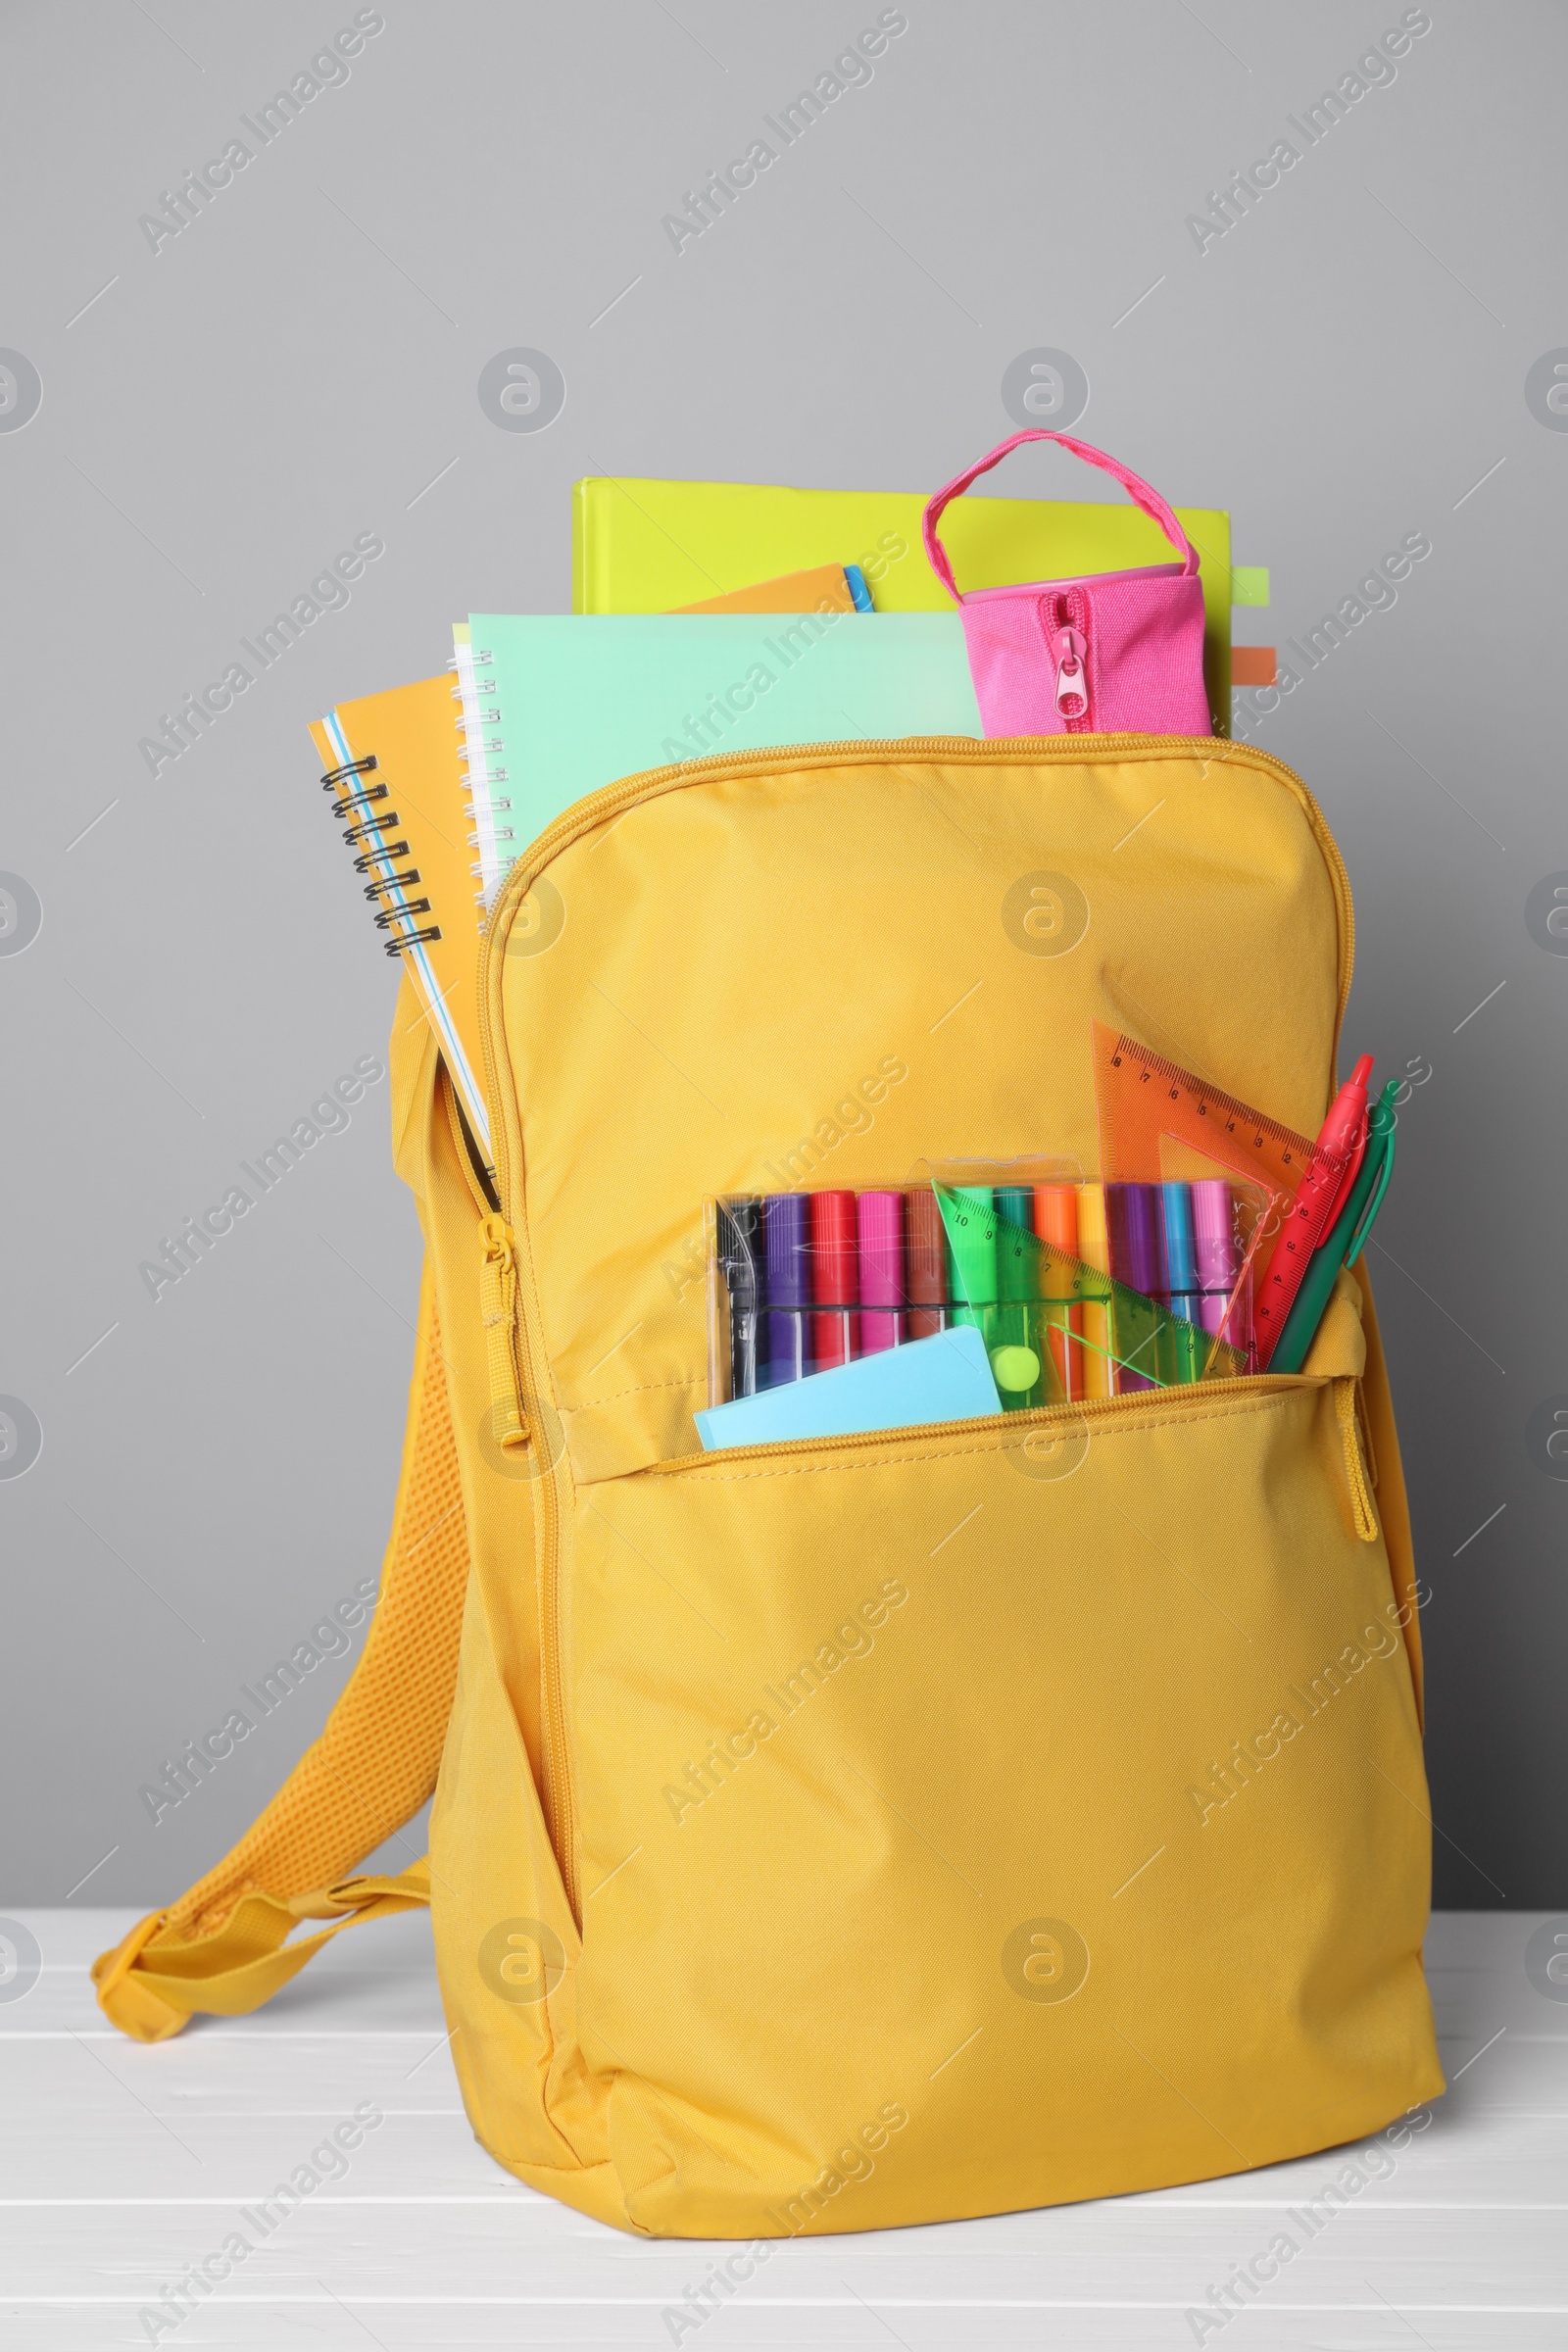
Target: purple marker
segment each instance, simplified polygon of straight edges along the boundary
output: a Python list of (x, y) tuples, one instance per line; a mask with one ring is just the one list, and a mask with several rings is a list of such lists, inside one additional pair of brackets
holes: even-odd
[(901, 1345), (905, 1338), (904, 1198), (900, 1192), (884, 1190), (859, 1193), (857, 1201), (859, 1274), (859, 1348), (863, 1356)]
[(788, 1193), (764, 1198), (764, 1228), (767, 1275), (766, 1296), (769, 1335), (768, 1387), (786, 1385), (807, 1377), (812, 1371), (808, 1310), (812, 1298), (810, 1200), (807, 1194)]
[[(1157, 1298), (1163, 1284), (1161, 1261), (1161, 1187), (1156, 1183), (1106, 1183), (1104, 1190), (1110, 1274), (1114, 1280), (1151, 1298)], [(1159, 1385), (1156, 1380), (1117, 1363), (1116, 1384), (1117, 1394), (1136, 1394)]]
[(1226, 1329), (1226, 1306), (1237, 1282), (1239, 1265), (1233, 1202), (1230, 1186), (1225, 1179), (1197, 1180), (1191, 1186), (1195, 1256), (1200, 1298), (1199, 1319), (1205, 1333), (1224, 1336), (1230, 1344), (1246, 1348), (1249, 1334), (1235, 1326), (1246, 1321), (1240, 1304), (1230, 1330)]

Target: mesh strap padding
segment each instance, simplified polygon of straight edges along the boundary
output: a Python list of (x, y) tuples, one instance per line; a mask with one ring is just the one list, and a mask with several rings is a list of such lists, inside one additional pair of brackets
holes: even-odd
[[(221, 1934), (249, 1894), (265, 1895), (283, 1908), (295, 1897), (333, 1886), (416, 1812), (434, 1789), (455, 1685), (467, 1564), (466, 1531), (437, 1324), (432, 1274), (425, 1265), (402, 1468), (376, 1609), (364, 1653), (318, 1737), (255, 1822), (225, 1857), (168, 1911), (141, 1925), (96, 1967), (101, 1995), (139, 1974), (189, 1980), (192, 2009), (202, 2007), (200, 1979), (232, 1967)], [(116, 2021), (132, 2030), (127, 2004)], [(207, 1941), (211, 1966), (193, 1948)]]

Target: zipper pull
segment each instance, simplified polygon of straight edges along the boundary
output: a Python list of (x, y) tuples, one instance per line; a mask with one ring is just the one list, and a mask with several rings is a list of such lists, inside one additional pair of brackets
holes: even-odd
[(1336, 1413), (1340, 1424), (1354, 1530), (1361, 1542), (1374, 1544), (1381, 1534), (1371, 1494), (1368, 1470), (1360, 1443), (1357, 1408), (1360, 1383), (1356, 1377), (1338, 1377), (1332, 1383)]
[(480, 1221), (483, 1254), (480, 1271), (481, 1320), (486, 1330), (491, 1401), (488, 1435), (503, 1453), (528, 1446), (529, 1423), (520, 1403), (514, 1347), (516, 1270), (514, 1234), (502, 1216), (491, 1212)]
[(1055, 701), (1058, 710), (1066, 719), (1083, 716), (1088, 710), (1087, 683), (1084, 665), (1087, 644), (1081, 633), (1069, 626), (1058, 629), (1054, 641), (1057, 664)]
[(515, 1285), (515, 1241), (511, 1228), (499, 1214), (491, 1213), (482, 1218), (483, 1260), (481, 1270), (481, 1309), (483, 1321), (487, 1327), (503, 1320), (510, 1322), (514, 1311)]
[(495, 1267), (500, 1275), (508, 1277), (514, 1275), (514, 1236), (504, 1218), (499, 1213), (489, 1213), (482, 1218), (480, 1227), (486, 1265)]

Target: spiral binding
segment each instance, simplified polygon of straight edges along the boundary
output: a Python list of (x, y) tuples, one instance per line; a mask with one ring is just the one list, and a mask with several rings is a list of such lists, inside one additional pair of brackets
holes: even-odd
[(353, 810), (363, 809), (389, 797), (387, 786), (383, 783), (336, 801), (331, 804), (329, 812), (334, 819), (341, 821)]
[[(400, 867), (396, 860), (410, 857), (409, 841), (384, 838), (402, 822), (395, 808), (367, 813), (390, 799), (390, 786), (382, 779), (367, 786), (362, 780), (378, 770), (378, 760), (372, 755), (340, 764), (321, 775), (322, 789), (336, 795), (329, 811), (340, 823), (352, 816), (355, 821), (345, 825), (344, 842), (360, 851), (353, 862), (358, 874), (372, 876), (363, 889), (367, 901), (373, 901), (396, 891), (399, 904), (379, 907), (372, 916), (377, 928), (393, 935), (383, 943), (386, 955), (396, 956), (413, 947), (437, 941), (443, 936), (437, 924), (418, 925), (417, 917), (434, 911), (428, 896), (410, 900), (405, 893), (421, 880), (416, 867)], [(393, 930), (397, 924), (410, 924), (411, 929)], [(352, 784), (356, 789), (344, 793), (343, 786)]]
[(322, 789), (335, 790), (344, 779), (359, 776), (374, 770), (378, 763), (374, 756), (368, 756), (327, 770), (321, 777)]
[(482, 674), (494, 659), (490, 651), (458, 642), (450, 666), (457, 673), (452, 697), (462, 708), (455, 721), (461, 740), (460, 752), (466, 794), (465, 812), (475, 825), (467, 844), (477, 855), (469, 869), (480, 886), (473, 894), (479, 909), (486, 910), (513, 857), (514, 829), (498, 821), (499, 814), (511, 812), (511, 797), (495, 788), (509, 785), (508, 769), (497, 760), (505, 758), (504, 738), (496, 731), (504, 715), (495, 700), (494, 679)]
[(410, 855), (410, 846), (406, 840), (395, 844), (389, 844), (357, 857), (353, 861), (355, 871), (362, 875), (371, 872), (373, 866), (387, 859)]
[[(354, 846), (397, 824), (400, 820), (395, 811), (382, 818), (368, 820), (348, 828), (344, 835), (345, 844)], [(383, 848), (377, 853), (383, 858), (391, 854)]]

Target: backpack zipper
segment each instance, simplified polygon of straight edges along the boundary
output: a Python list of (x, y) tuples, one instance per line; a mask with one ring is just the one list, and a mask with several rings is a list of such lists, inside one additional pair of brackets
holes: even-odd
[[(524, 1371), (525, 1347), (517, 1307), (517, 1237), (504, 1215), (488, 1214), (481, 1221), (482, 1261), (480, 1279), (481, 1318), (486, 1332), (493, 1440), (503, 1452), (520, 1453), (532, 1446), (538, 1463), (550, 1423)], [(578, 1912), (574, 1799), (567, 1765), (568, 1750), (562, 1682), (559, 1629), (559, 1506), (554, 1484), (555, 1465), (546, 1461), (532, 1482), (539, 1511), (538, 1549), (540, 1553), (543, 1802), (574, 1917)], [(485, 1035), (487, 1073), (490, 1055)]]
[[(1011, 1437), (1060, 1426), (1073, 1430), (1129, 1417), (1144, 1417), (1163, 1406), (1200, 1408), (1233, 1396), (1284, 1395), (1295, 1389), (1318, 1385), (1318, 1376), (1261, 1374), (1227, 1378), (1221, 1382), (1176, 1386), (1005, 1413), (828, 1438), (785, 1440), (677, 1457), (649, 1465), (645, 1476), (696, 1475), (711, 1464), (716, 1471), (743, 1462), (795, 1455), (868, 1450), (884, 1445), (901, 1450), (915, 1442), (959, 1436), (980, 1437), (1004, 1432)], [(1348, 1445), (1345, 1446), (1347, 1478), (1360, 1533), (1360, 1506)], [(1343, 1430), (1344, 1410), (1336, 1404)]]
[[(523, 1196), (520, 1114), (510, 1064), (496, 1050), (505, 1023), (502, 985), (506, 958), (495, 951), (533, 881), (572, 841), (646, 799), (725, 773), (743, 774), (770, 766), (894, 765), (922, 758), (965, 766), (1025, 758), (1044, 766), (1084, 757), (1073, 736), (1088, 732), (1087, 713), (1064, 737), (977, 739), (968, 736), (860, 740), (723, 753), (637, 773), (581, 799), (560, 816), (514, 861), (480, 938), (479, 1013), (486, 1099), (491, 1114), (500, 1218), (485, 1221), (485, 1245), (505, 1324), (520, 1431), (544, 1433), (549, 1375), (540, 1339), (541, 1319)], [(559, 1462), (543, 1469), (534, 1484), (539, 1513), (542, 1797), (551, 1838), (574, 1918), (581, 1920), (575, 1805), (561, 1659)], [(1294, 772), (1270, 755), (1218, 738), (1186, 738), (1128, 733), (1097, 738), (1097, 758), (1198, 758), (1219, 766), (1238, 757), (1266, 773), (1298, 800), (1324, 858), (1335, 894), (1340, 935), (1339, 989), (1334, 1039), (1335, 1058), (1353, 967), (1353, 912), (1344, 860), (1309, 790)], [(1138, 1403), (1131, 1398), (1102, 1400), (1099, 1414)], [(492, 1222), (506, 1238), (490, 1262)]]
[(1276, 1396), (1303, 1387), (1322, 1385), (1332, 1389), (1353, 1529), (1361, 1543), (1376, 1543), (1381, 1533), (1358, 1431), (1359, 1380), (1353, 1376), (1270, 1375), (1265, 1372), (1211, 1384), (1179, 1386), (1017, 1412), (826, 1439), (792, 1440), (680, 1457), (649, 1465), (648, 1476), (702, 1475), (710, 1465), (715, 1475), (740, 1463), (799, 1455), (869, 1450), (880, 1446), (905, 1450), (913, 1443), (956, 1437), (975, 1438), (1004, 1432), (1027, 1445), (1029, 1432), (1048, 1435), (1058, 1426), (1072, 1431), (1143, 1416), (1174, 1405), (1179, 1420), (1236, 1396)]

